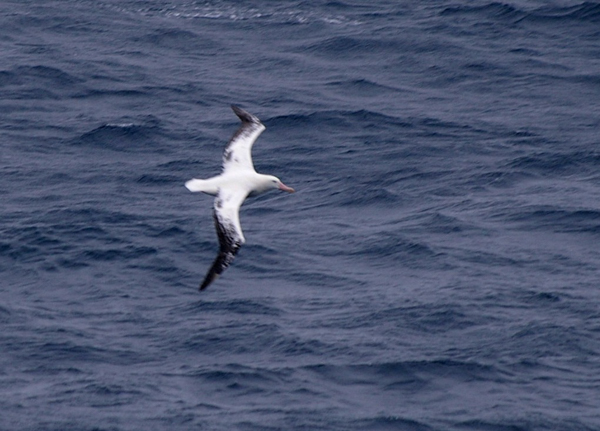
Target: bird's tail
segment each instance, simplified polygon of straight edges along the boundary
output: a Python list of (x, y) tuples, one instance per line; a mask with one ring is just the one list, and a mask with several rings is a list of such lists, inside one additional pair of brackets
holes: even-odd
[(185, 187), (192, 192), (202, 192), (213, 195), (217, 194), (218, 190), (210, 180), (192, 179), (185, 183)]

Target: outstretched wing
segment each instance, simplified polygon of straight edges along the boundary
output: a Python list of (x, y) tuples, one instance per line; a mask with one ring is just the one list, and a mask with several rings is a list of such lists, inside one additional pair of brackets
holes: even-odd
[(254, 170), (251, 153), (252, 146), (257, 138), (266, 128), (257, 117), (236, 106), (232, 106), (234, 113), (239, 117), (242, 122), (241, 126), (235, 133), (224, 150), (223, 159), (223, 172), (238, 170), (243, 170), (247, 169)]
[(219, 252), (200, 287), (200, 291), (204, 289), (220, 276), (223, 271), (230, 265), (238, 251), (245, 241), (239, 219), (239, 211), (240, 207), (247, 195), (247, 191), (236, 189), (238, 190), (221, 189), (215, 199), (213, 216), (220, 246)]

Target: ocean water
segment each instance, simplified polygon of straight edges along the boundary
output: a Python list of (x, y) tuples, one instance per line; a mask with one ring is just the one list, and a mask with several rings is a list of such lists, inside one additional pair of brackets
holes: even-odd
[[(0, 430), (467, 430), (600, 430), (600, 4), (569, 0), (313, 1), (87, 0), (5, 0), (0, 5)], [(187, 192), (184, 182), (218, 174), (224, 146), (239, 124), (229, 105), (236, 103), (261, 118), (267, 127), (252, 150), (257, 171), (277, 175), (298, 193), (270, 193), (247, 201), (240, 212), (247, 243), (224, 275), (201, 294), (197, 289), (218, 250), (210, 197)]]

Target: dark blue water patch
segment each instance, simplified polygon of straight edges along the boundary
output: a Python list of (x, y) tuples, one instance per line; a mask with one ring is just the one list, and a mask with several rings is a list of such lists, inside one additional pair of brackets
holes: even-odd
[(8, 89), (2, 92), (2, 97), (6, 99), (17, 100), (58, 100), (62, 97), (55, 92), (46, 89), (32, 88), (20, 88), (18, 89)]
[[(334, 255), (358, 258), (377, 267), (393, 265), (401, 265), (408, 268), (434, 268), (438, 270), (448, 270), (453, 268), (446, 251), (433, 248), (425, 242), (419, 241), (399, 233), (399, 229), (387, 230), (364, 236), (352, 237), (345, 240), (346, 245), (343, 251), (331, 251)], [(329, 249), (321, 248), (318, 253), (325, 256), (330, 253)]]
[(352, 430), (355, 429), (357, 430), (390, 431), (394, 430), (399, 431), (431, 431), (436, 429), (424, 423), (416, 420), (394, 416), (377, 416), (377, 417), (355, 420), (342, 425), (348, 428), (344, 429)]
[(148, 236), (159, 238), (179, 237), (182, 236), (187, 235), (190, 233), (178, 226), (162, 227), (156, 227), (148, 233)]
[(80, 78), (76, 77), (57, 68), (41, 65), (34, 66), (18, 66), (9, 70), (0, 71), (0, 88), (11, 85), (16, 86), (35, 86), (53, 88), (59, 89), (72, 86), (84, 82)]
[[(382, 113), (365, 110), (356, 111), (321, 111), (304, 114), (298, 114), (276, 117), (268, 121), (269, 130), (273, 130), (279, 140), (291, 139), (293, 141), (303, 139), (303, 146), (281, 148), (282, 154), (295, 154), (310, 155), (312, 151), (329, 153), (333, 150), (341, 148), (349, 149), (347, 145), (341, 146), (344, 142), (345, 136), (354, 136), (356, 132), (360, 132), (362, 136), (376, 136), (380, 138), (388, 133), (398, 134), (400, 129), (415, 127), (412, 119), (403, 119)], [(336, 138), (315, 139), (313, 135), (315, 130), (319, 131), (321, 135), (335, 134)], [(303, 137), (309, 135), (308, 139)]]
[(1, 243), (0, 250), (0, 255), (8, 257), (17, 262), (32, 262), (44, 260), (48, 253), (54, 254), (67, 252), (73, 248), (71, 244), (65, 243), (63, 239), (56, 233), (42, 227), (30, 226), (32, 227), (15, 228), (5, 229), (4, 234), (5, 240)]
[(281, 384), (281, 382), (286, 380), (290, 373), (285, 370), (270, 370), (257, 368), (253, 368), (237, 364), (231, 363), (225, 365), (218, 370), (208, 369), (199, 369), (185, 373), (195, 379), (199, 379), (211, 385), (217, 384), (233, 390), (236, 392), (242, 392), (245, 394), (256, 394), (269, 392), (272, 386)]
[(80, 368), (72, 365), (66, 364), (57, 361), (55, 362), (41, 362), (34, 364), (31, 368), (24, 370), (26, 374), (31, 375), (42, 377), (43, 376), (74, 376), (79, 377), (83, 376), (87, 373)]
[(326, 125), (337, 128), (343, 128), (348, 126), (348, 121), (342, 113), (329, 111), (330, 112), (315, 112), (307, 114), (294, 114), (276, 117), (268, 120), (270, 130), (280, 128), (282, 132), (291, 128), (296, 129), (302, 129), (312, 125), (319, 125), (322, 127)]
[[(472, 420), (468, 421), (459, 422), (457, 425), (459, 429), (473, 430), (482, 431), (529, 431), (533, 429), (526, 425), (508, 424), (504, 423), (504, 421), (500, 422), (489, 421), (485, 420)], [(554, 429), (553, 427), (548, 429)]]
[(286, 211), (281, 208), (270, 206), (268, 206), (269, 201), (273, 198), (266, 195), (262, 195), (262, 197), (258, 196), (250, 202), (246, 202), (241, 211), (244, 216), (252, 217), (257, 219), (257, 220), (261, 217), (271, 217), (276, 218), (278, 214), (284, 213)]
[(414, 389), (422, 389), (439, 378), (450, 379), (456, 382), (490, 381), (501, 382), (506, 381), (508, 377), (506, 373), (493, 366), (480, 364), (476, 362), (457, 361), (440, 359), (441, 360), (421, 361), (389, 362), (369, 364), (345, 365), (336, 365), (326, 364), (310, 365), (303, 368), (325, 380), (335, 382), (343, 386), (347, 386), (371, 382), (379, 382), (383, 390), (396, 390), (401, 387), (409, 393)]
[(332, 271), (327, 273), (317, 269), (308, 269), (301, 271), (297, 271), (287, 270), (284, 276), (285, 280), (301, 286), (325, 287), (333, 289), (337, 288), (360, 287), (367, 287), (368, 283), (364, 281), (356, 279), (350, 276), (346, 276), (343, 271)]
[(530, 291), (528, 292), (523, 292), (524, 299), (525, 301), (535, 305), (539, 304), (540, 305), (544, 305), (544, 304), (548, 305), (562, 301), (561, 300), (561, 296), (559, 293), (542, 291), (543, 292), (539, 292)]
[[(187, 172), (185, 173), (193, 172), (197, 166), (197, 161), (188, 159), (179, 159), (175, 160), (171, 160), (167, 162), (158, 164), (157, 168), (166, 172)], [(222, 147), (224, 148), (225, 143)]]
[[(350, 207), (359, 207), (364, 206), (369, 207), (373, 205), (388, 207), (397, 207), (402, 201), (402, 196), (392, 189), (385, 185), (383, 181), (375, 187), (369, 184), (356, 184), (350, 187), (346, 190), (333, 191), (329, 199), (339, 205)], [(390, 181), (389, 176), (386, 180)]]
[(51, 221), (57, 229), (66, 230), (71, 230), (76, 227), (74, 232), (93, 236), (99, 233), (104, 229), (103, 225), (119, 225), (130, 226), (145, 222), (145, 218), (140, 214), (108, 208), (103, 208), (88, 202), (88, 203), (75, 206), (68, 208), (53, 208), (44, 212), (44, 218)]
[(600, 233), (600, 211), (588, 209), (576, 209), (570, 210), (547, 205), (549, 206), (530, 206), (513, 210), (505, 210), (496, 212), (491, 218), (507, 222), (516, 223), (518, 227), (522, 229), (541, 230), (546, 230), (554, 232), (571, 232), (590, 233), (595, 234)]
[[(541, 176), (532, 172), (511, 167), (506, 169), (501, 168), (479, 173), (470, 173), (464, 180), (464, 185), (471, 190), (481, 190), (510, 189), (523, 183), (526, 181), (533, 180)], [(462, 192), (462, 190), (457, 188), (456, 184), (452, 184), (456, 191)]]
[(90, 262), (84, 260), (77, 256), (69, 257), (71, 256), (62, 256), (53, 258), (52, 262), (46, 262), (42, 265), (42, 269), (46, 271), (58, 271), (59, 269), (74, 270), (85, 268), (90, 266)]
[[(44, 270), (53, 271), (61, 268), (68, 269), (84, 268), (94, 262), (113, 261), (136, 261), (148, 259), (159, 252), (152, 245), (132, 244), (114, 229), (129, 229), (136, 216), (110, 211), (78, 209), (52, 209), (41, 215), (39, 220), (30, 225), (22, 222), (4, 230), (4, 240), (0, 242), (0, 254), (20, 264), (27, 262), (45, 262)], [(148, 237), (166, 230), (163, 226), (145, 230)]]
[(147, 116), (142, 121), (133, 120), (126, 118), (118, 120), (118, 122), (103, 125), (85, 133), (70, 143), (76, 146), (86, 146), (106, 150), (122, 152), (158, 151), (162, 150), (161, 136), (164, 136), (164, 132), (161, 126), (159, 119), (153, 116)]
[[(191, 254), (193, 256), (197, 257), (193, 260), (197, 260), (201, 265), (203, 261), (199, 254), (200, 252), (207, 251), (209, 252), (210, 259), (205, 262), (208, 265), (211, 259), (216, 256), (218, 248), (218, 240), (216, 233), (209, 236), (200, 238), (194, 232), (188, 231), (185, 235), (179, 236), (177, 245), (181, 250)], [(213, 223), (210, 219), (206, 222)], [(160, 232), (160, 229), (155, 229), (155, 231)], [(211, 254), (214, 253), (214, 256)]]
[(445, 74), (446, 79), (454, 85), (459, 85), (465, 82), (469, 83), (469, 90), (481, 94), (486, 94), (511, 81), (522, 78), (522, 71), (514, 69), (512, 65), (505, 64), (499, 61), (487, 61), (484, 59), (474, 59), (465, 63), (451, 72)]
[(388, 55), (395, 52), (402, 52), (406, 50), (406, 44), (399, 39), (393, 38), (375, 38), (343, 36), (337, 36), (324, 40), (320, 40), (309, 45), (305, 45), (297, 51), (307, 54), (309, 53), (330, 60), (335, 59), (356, 61), (366, 56), (376, 53), (383, 55)]
[[(169, 295), (174, 292), (181, 291), (193, 291), (197, 290), (204, 274), (199, 275), (197, 271), (192, 271), (182, 268), (178, 262), (170, 258), (157, 255), (146, 258), (127, 261), (123, 267), (135, 274), (145, 274), (145, 276), (140, 278), (134, 285), (136, 289), (141, 286), (145, 287), (160, 288), (164, 295)], [(143, 281), (148, 277), (150, 281)]]
[(600, 5), (594, 2), (584, 2), (570, 6), (544, 6), (533, 9), (523, 9), (511, 4), (496, 2), (491, 2), (487, 4), (475, 6), (452, 6), (444, 9), (439, 13), (442, 16), (454, 17), (468, 15), (473, 15), (495, 21), (503, 21), (515, 24), (522, 22), (548, 22), (555, 25), (566, 24), (571, 24), (574, 22), (586, 23), (585, 22), (595, 23), (600, 21)]
[(354, 80), (340, 81), (336, 81), (327, 83), (327, 86), (337, 90), (350, 92), (359, 96), (376, 97), (376, 96), (387, 95), (391, 93), (399, 93), (403, 91), (401, 89), (381, 84), (365, 79), (352, 79)]
[[(88, 397), (92, 398), (89, 406), (96, 408), (126, 405), (137, 401), (144, 393), (144, 391), (132, 388), (132, 385), (110, 384), (90, 383), (81, 388), (80, 395), (85, 398)], [(60, 398), (60, 393), (56, 395)]]
[(145, 259), (149, 256), (156, 254), (158, 252), (154, 247), (142, 246), (136, 246), (128, 245), (117, 248), (110, 248), (112, 247), (88, 249), (82, 252), (84, 261), (119, 261), (135, 259)]
[(199, 313), (216, 313), (226, 315), (232, 314), (244, 315), (249, 317), (253, 315), (258, 316), (278, 316), (282, 313), (279, 308), (257, 300), (241, 299), (230, 301), (209, 300), (203, 299), (177, 308), (174, 312), (177, 314), (195, 316)]
[(39, 253), (39, 248), (26, 245), (14, 246), (7, 244), (3, 244), (2, 249), (3, 255), (10, 257), (12, 260), (26, 263), (36, 262), (44, 259)]
[(0, 322), (4, 323), (8, 323), (11, 319), (12, 311), (11, 313), (10, 309), (2, 306), (0, 306)]
[(146, 186), (162, 185), (173, 184), (181, 184), (182, 180), (179, 176), (163, 174), (144, 174), (137, 179), (136, 183)]
[(154, 48), (162, 48), (170, 51), (174, 50), (186, 55), (207, 57), (216, 55), (221, 45), (219, 41), (208, 36), (207, 32), (203, 32), (202, 36), (193, 31), (174, 28), (162, 28), (141, 37), (133, 37), (131, 41), (135, 44), (143, 44), (150, 45)]
[(436, 255), (431, 248), (424, 244), (412, 241), (400, 235), (396, 232), (381, 232), (368, 238), (363, 238), (356, 244), (357, 248), (354, 248), (351, 253), (359, 255), (370, 256), (377, 259), (387, 256), (392, 256), (400, 260), (404, 260), (408, 255), (415, 256), (416, 260), (426, 257), (432, 257)]
[(577, 5), (560, 7), (561, 6), (546, 6), (527, 13), (522, 19), (527, 21), (540, 22), (549, 22), (553, 24), (570, 23), (596, 23), (600, 22), (600, 5), (595, 2), (583, 2)]
[[(127, 98), (131, 100), (135, 98), (151, 97), (152, 87), (145, 87), (143, 88), (133, 88), (121, 89), (109, 88), (111, 89), (103, 88), (98, 88), (86, 89), (74, 95), (74, 99), (84, 99), (87, 101), (96, 98), (100, 99), (112, 97), (118, 99)], [(123, 126), (129, 123), (121, 123)]]
[(473, 225), (453, 216), (437, 212), (434, 213), (423, 216), (419, 216), (418, 223), (426, 228), (430, 233), (451, 234), (480, 231), (479, 229)]
[(599, 344), (597, 340), (591, 340), (583, 334), (585, 330), (579, 326), (564, 324), (556, 324), (550, 321), (535, 321), (519, 328), (514, 332), (506, 342), (506, 347), (517, 357), (527, 357), (533, 353), (535, 358), (546, 358), (561, 357), (565, 355), (565, 352), (569, 352), (567, 357), (585, 357), (593, 352), (597, 349)]
[[(28, 357), (34, 361), (57, 361), (65, 363), (72, 363), (76, 364), (80, 361), (89, 362), (104, 363), (108, 358), (116, 359), (118, 355), (112, 356), (114, 352), (110, 352), (106, 349), (94, 346), (93, 344), (85, 342), (77, 342), (73, 340), (63, 341), (58, 341), (58, 339), (53, 337), (53, 341), (49, 342), (39, 343), (36, 341), (32, 341), (22, 346), (20, 350), (27, 353)], [(127, 352), (121, 354), (128, 356)]]
[(362, 128), (378, 130), (383, 127), (388, 126), (388, 127), (401, 128), (410, 127), (413, 123), (388, 114), (366, 110), (359, 110), (357, 111), (340, 112), (340, 114), (349, 119), (354, 124)]
[(523, 419), (491, 420), (476, 420), (462, 421), (453, 425), (460, 430), (487, 431), (520, 431), (543, 430), (568, 431), (574, 430), (589, 431), (593, 431), (597, 428), (590, 426), (578, 419), (570, 419), (552, 418), (550, 414), (545, 417), (540, 417)]
[(347, 329), (370, 328), (379, 328), (380, 333), (396, 333), (400, 328), (421, 333), (438, 334), (449, 333), (478, 326), (493, 320), (484, 316), (479, 316), (457, 303), (452, 303), (435, 306), (429, 305), (416, 305), (408, 304), (404, 306), (393, 306), (380, 310), (349, 316), (341, 316), (322, 324), (327, 325), (332, 324), (336, 327), (342, 327)]
[[(153, 256), (145, 256), (143, 253), (134, 257), (129, 259), (125, 266), (132, 269), (138, 269), (148, 274), (152, 273), (169, 282), (167, 284), (171, 287), (175, 286), (170, 282), (177, 280), (177, 277), (183, 278), (189, 278), (190, 273), (186, 275), (186, 271), (176, 265), (176, 263), (170, 258), (163, 257), (154, 252), (152, 248), (147, 253)], [(187, 284), (182, 281), (175, 284), (178, 286), (183, 286)], [(191, 275), (196, 275), (195, 273)]]
[(544, 259), (540, 259), (537, 263), (539, 267), (551, 274), (564, 274), (571, 271), (576, 271), (580, 274), (586, 273), (590, 271), (595, 271), (595, 267), (577, 256), (572, 256), (565, 252), (560, 252), (550, 255)]
[(518, 9), (515, 7), (509, 4), (498, 2), (489, 2), (491, 3), (474, 6), (453, 6), (444, 8), (440, 13), (441, 16), (448, 16), (473, 15), (493, 20), (503, 20), (514, 23), (525, 16), (526, 12)]
[[(269, 248), (255, 242), (251, 242), (244, 245), (243, 250), (240, 251), (235, 266), (240, 270), (251, 274), (255, 277), (259, 278), (269, 277), (276, 274), (279, 274), (285, 270), (285, 264), (278, 250)], [(216, 242), (213, 246), (213, 250), (216, 255), (217, 249)]]
[[(538, 261), (533, 257), (529, 256), (525, 258), (521, 258), (505, 252), (499, 251), (485, 251), (478, 249), (452, 249), (452, 259), (458, 262), (465, 263), (470, 266), (473, 264), (477, 264), (482, 266), (512, 268), (522, 268)], [(451, 252), (449, 249), (447, 253)]]
[(36, 427), (49, 431), (121, 431), (122, 427), (111, 425), (95, 425), (81, 424), (81, 420), (51, 420), (43, 419), (36, 423)]
[[(600, 86), (600, 74), (596, 73), (590, 73), (588, 74), (580, 74), (571, 76), (564, 78), (565, 80), (583, 84), (589, 87), (593, 92), (593, 88), (597, 90)], [(594, 126), (597, 124), (589, 124)]]
[(44, 32), (61, 34), (68, 34), (70, 30), (74, 30), (79, 34), (99, 33), (106, 30), (97, 24), (98, 20), (86, 18), (84, 14), (78, 13), (77, 7), (71, 4), (71, 9), (68, 11), (64, 11), (51, 5), (36, 5), (28, 3), (24, 3), (23, 12), (15, 8), (14, 21), (21, 28), (34, 28)]
[(78, 91), (81, 85), (82, 80), (60, 69), (52, 67), (38, 65), (36, 66), (21, 66), (5, 71), (0, 71), (0, 95), (6, 100), (22, 101), (27, 100), (61, 100), (70, 97)]
[[(243, 324), (229, 320), (217, 327), (205, 328), (202, 332), (189, 337), (185, 340), (179, 342), (171, 348), (183, 351), (196, 352), (207, 355), (222, 357), (226, 357), (232, 354), (236, 355), (241, 354), (257, 354), (272, 348), (274, 343), (282, 342), (286, 342), (277, 324), (271, 323), (259, 323), (250, 321)], [(253, 343), (249, 344), (245, 341), (249, 330), (253, 333)]]
[(595, 171), (596, 167), (600, 162), (600, 154), (595, 151), (586, 150), (582, 151), (576, 150), (572, 152), (554, 152), (548, 151), (532, 153), (526, 156), (522, 156), (515, 159), (508, 163), (508, 167), (528, 172), (537, 172), (546, 176), (554, 176), (558, 174), (575, 173), (582, 174), (588, 171)]

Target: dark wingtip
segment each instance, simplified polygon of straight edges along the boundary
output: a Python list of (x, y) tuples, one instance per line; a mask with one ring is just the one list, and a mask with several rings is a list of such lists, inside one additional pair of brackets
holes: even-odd
[(209, 272), (202, 283), (199, 287), (199, 291), (202, 291), (206, 289), (219, 275), (217, 274), (212, 274)]
[(259, 119), (255, 116), (251, 114), (243, 109), (235, 105), (231, 105), (231, 107), (235, 114), (239, 117), (242, 122), (256, 123), (260, 124), (261, 123)]

